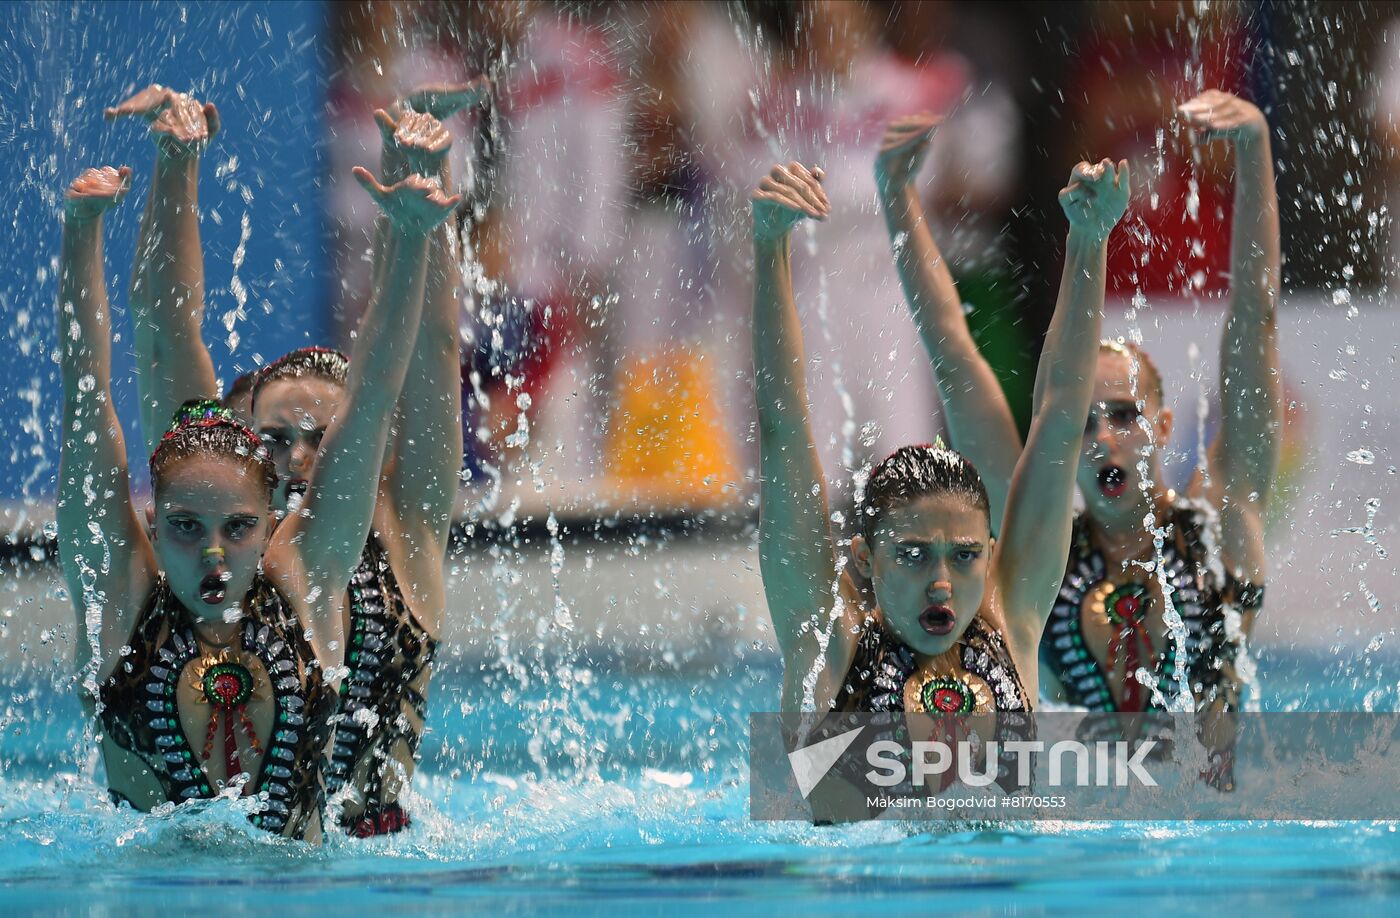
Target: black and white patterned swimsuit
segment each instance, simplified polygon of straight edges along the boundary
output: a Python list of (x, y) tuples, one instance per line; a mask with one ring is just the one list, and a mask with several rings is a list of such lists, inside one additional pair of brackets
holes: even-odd
[[(1029, 716), (1031, 705), (1014, 662), (1001, 634), (987, 626), (980, 617), (975, 617), (960, 638), (959, 660), (964, 670), (980, 678), (991, 690), (992, 711), (996, 713), (995, 737), (1002, 751), (998, 757), (997, 783), (1010, 793), (1021, 789), (1015, 779), (1018, 758), (1005, 747), (1008, 740), (1029, 740), (1034, 738), (1034, 724)], [(916, 655), (908, 646), (887, 633), (880, 623), (872, 617), (867, 619), (853, 661), (832, 709), (836, 713), (897, 713), (905, 711), (904, 688), (917, 669)], [(894, 739), (898, 740), (903, 727), (896, 727)]]
[[(276, 714), (259, 771), (249, 790), (262, 796), (262, 806), (248, 818), (257, 826), (288, 837), (301, 838), (319, 821), (324, 802), (325, 749), (337, 700), (294, 613), (281, 593), (260, 572), (244, 603), (246, 614), (240, 636), (241, 650), (258, 658), (271, 682)], [(160, 784), (167, 801), (177, 803), (216, 795), (181, 725), (175, 696), (182, 673), (202, 653), (192, 627), (192, 615), (174, 596), (162, 576), (134, 630), (128, 653), (99, 689), (102, 728), (116, 744), (144, 761)]]
[[(1237, 707), (1239, 688), (1232, 672), (1239, 647), (1227, 636), (1225, 614), (1230, 606), (1242, 613), (1257, 611), (1263, 604), (1263, 587), (1240, 581), (1226, 572), (1223, 576), (1211, 569), (1206, 546), (1206, 527), (1209, 523), (1203, 510), (1182, 498), (1171, 503), (1163, 554), (1163, 571), (1172, 589), (1172, 601), (1186, 628), (1186, 672), (1194, 696), (1207, 700), (1219, 694), (1230, 708)], [(1082, 624), (1086, 596), (1097, 586), (1111, 579), (1102, 555), (1093, 545), (1082, 513), (1074, 521), (1071, 551), (1064, 579), (1040, 642), (1040, 662), (1064, 688), (1068, 703), (1094, 711), (1115, 712), (1117, 708), (1107, 674), (1083, 639)], [(1178, 693), (1174, 673), (1179, 650), (1175, 639), (1169, 634), (1164, 647), (1151, 662), (1159, 694), (1154, 694), (1145, 709), (1163, 711), (1161, 700), (1170, 700)]]
[(412, 616), (382, 545), (371, 535), (349, 587), (350, 629), (347, 639), (346, 662), (350, 672), (340, 686), (342, 714), (335, 735), (328, 780), (332, 794), (353, 780), (363, 797), (364, 815), (372, 818), (396, 804), (387, 798), (386, 779), (398, 763), (398, 752), (401, 747), (416, 759), (425, 718), (427, 674), (439, 645)]
[[(851, 666), (833, 707), (838, 712), (904, 712), (904, 686), (916, 669), (915, 653), (909, 647), (888, 634), (872, 617), (867, 620)], [(1030, 706), (1014, 662), (1000, 634), (986, 626), (977, 616), (968, 626), (959, 642), (961, 647), (960, 662), (965, 670), (981, 678), (993, 691), (995, 712), (1026, 712)]]

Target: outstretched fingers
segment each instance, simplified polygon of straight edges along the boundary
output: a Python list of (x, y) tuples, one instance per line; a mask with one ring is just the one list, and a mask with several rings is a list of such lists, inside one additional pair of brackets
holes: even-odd
[(779, 164), (774, 166), (769, 176), (769, 180), (782, 187), (803, 204), (802, 208), (810, 216), (820, 219), (829, 212), (829, 202), (815, 175), (799, 163), (794, 161), (785, 165)]
[(374, 200), (381, 201), (388, 195), (389, 189), (377, 181), (369, 170), (363, 167), (357, 166), (352, 168), (352, 175), (357, 179), (359, 183)]
[(106, 166), (85, 170), (71, 182), (65, 193), (64, 212), (65, 221), (82, 222), (97, 218), (105, 211), (120, 204), (130, 189), (131, 169), (125, 166), (117, 168)]
[(104, 117), (108, 120), (115, 120), (123, 117), (139, 115), (153, 120), (164, 107), (168, 105), (174, 96), (174, 91), (159, 84), (152, 84), (117, 105), (104, 109)]
[(373, 116), (381, 134), (382, 142), (387, 145), (392, 144), (398, 128), (398, 122), (383, 108), (374, 110)]
[(827, 211), (816, 197), (804, 189), (801, 182), (788, 178), (776, 178), (770, 175), (759, 185), (759, 191), (767, 194), (767, 200), (772, 200), (813, 219), (821, 220), (825, 218)]

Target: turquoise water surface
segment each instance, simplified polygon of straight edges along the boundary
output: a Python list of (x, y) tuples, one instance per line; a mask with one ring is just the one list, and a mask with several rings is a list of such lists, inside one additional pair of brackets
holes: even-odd
[[(1138, 906), (1149, 901), (1164, 915), (1266, 907), (1273, 913), (1400, 906), (1400, 836), (1391, 823), (1219, 823), (1031, 824), (968, 828), (886, 823), (819, 829), (801, 823), (758, 823), (747, 818), (747, 717), (774, 706), (778, 670), (771, 658), (756, 654), (697, 674), (627, 672), (572, 663), (526, 684), (492, 665), (460, 662), (443, 669), (435, 686), (423, 767), (415, 784), (414, 827), (399, 837), (364, 842), (338, 838), (321, 848), (275, 840), (249, 827), (229, 800), (151, 817), (110, 808), (94, 777), (79, 706), (57, 677), (31, 673), (5, 680), (0, 750), (0, 903), (6, 913), (35, 909), (122, 914), (169, 907), (212, 914), (249, 908), (337, 913), (383, 908), (410, 912), (768, 914), (849, 912), (890, 915), (1009, 910), (1033, 914)], [(1261, 662), (1264, 709), (1353, 710), (1368, 701), (1393, 710), (1397, 663), (1266, 653)]]

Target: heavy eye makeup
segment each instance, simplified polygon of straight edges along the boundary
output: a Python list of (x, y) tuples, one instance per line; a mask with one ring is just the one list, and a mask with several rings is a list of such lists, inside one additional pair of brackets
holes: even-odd
[(286, 450), (290, 445), (290, 439), (286, 431), (280, 428), (267, 428), (259, 432), (259, 436), (265, 446), (271, 451)]
[[(934, 556), (934, 550), (929, 543), (915, 542), (901, 542), (896, 544), (895, 555), (896, 561), (907, 566), (917, 566), (927, 562)], [(954, 542), (949, 548), (950, 559), (954, 564), (971, 565), (985, 552), (982, 543), (970, 542)]]
[(240, 540), (248, 536), (257, 528), (258, 518), (254, 516), (239, 516), (228, 521), (225, 525), (225, 531), (230, 539)]
[(956, 543), (953, 548), (953, 558), (955, 562), (962, 564), (971, 564), (981, 557), (985, 549), (981, 543)]
[(1091, 436), (1097, 432), (1100, 419), (1106, 419), (1110, 427), (1117, 430), (1129, 430), (1141, 416), (1141, 411), (1135, 402), (1113, 402), (1111, 403), (1101, 403), (1091, 408), (1086, 418), (1085, 433)]
[(202, 534), (203, 526), (196, 518), (182, 514), (171, 514), (166, 517), (166, 523), (175, 534), (183, 538), (197, 538)]

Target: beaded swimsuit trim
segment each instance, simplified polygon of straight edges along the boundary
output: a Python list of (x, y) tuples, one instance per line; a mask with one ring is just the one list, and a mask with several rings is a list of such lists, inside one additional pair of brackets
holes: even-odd
[[(851, 712), (898, 712), (904, 710), (904, 686), (916, 669), (915, 654), (909, 647), (891, 636), (873, 619), (868, 619), (857, 646), (856, 654), (832, 710)], [(1014, 663), (1001, 635), (985, 626), (980, 617), (973, 617), (961, 639), (961, 664), (965, 670), (981, 678), (992, 689), (996, 712), (1023, 712), (1029, 710), (1028, 700)]]
[[(325, 685), (310, 647), (280, 593), (259, 574), (239, 637), (242, 650), (257, 657), (270, 677), (277, 715), (253, 786), (265, 802), (250, 818), (251, 823), (272, 832), (301, 838), (324, 801), (321, 778), (324, 747), (336, 698)], [(214, 796), (214, 791), (181, 726), (175, 695), (182, 672), (200, 653), (188, 612), (174, 597), (162, 577), (134, 635), (129, 660), (101, 688), (103, 727), (118, 745), (143, 759), (159, 780), (169, 801), (177, 803)], [(165, 639), (156, 643), (163, 630)]]
[[(421, 740), (421, 724), (425, 723), (426, 697), (415, 686), (431, 665), (439, 645), (412, 616), (382, 545), (371, 535), (349, 586), (350, 618), (346, 663), (350, 670), (340, 687), (342, 714), (336, 731), (328, 775), (328, 789), (333, 793), (341, 789), (367, 757), (372, 757), (363, 793), (366, 814), (377, 814), (393, 803), (384, 798), (385, 777), (396, 766), (395, 747), (403, 742), (416, 760)], [(413, 718), (403, 712), (406, 705)]]
[[(1020, 789), (1015, 778), (1017, 763), (1005, 744), (1010, 740), (1034, 740), (1034, 725), (1029, 716), (1029, 702), (1015, 665), (1001, 635), (986, 626), (980, 617), (974, 617), (960, 640), (960, 662), (966, 671), (981, 678), (991, 690), (997, 716), (994, 737), (999, 744), (995, 781), (1010, 794)], [(868, 618), (851, 667), (832, 710), (838, 714), (904, 712), (904, 687), (917, 668), (916, 654), (909, 647), (888, 634), (878, 621)], [(908, 739), (904, 724), (897, 724), (876, 734), (903, 744)]]
[[(1239, 581), (1226, 573), (1223, 584), (1209, 569), (1201, 532), (1206, 523), (1197, 509), (1181, 499), (1172, 505), (1169, 524), (1172, 530), (1163, 547), (1163, 569), (1173, 591), (1172, 602), (1184, 624), (1187, 636), (1187, 674), (1195, 692), (1223, 691), (1230, 706), (1235, 707), (1239, 688), (1227, 679), (1223, 669), (1234, 662), (1238, 647), (1226, 637), (1224, 606), (1234, 606), (1242, 612), (1259, 610), (1263, 601), (1263, 587)], [(1098, 584), (1108, 579), (1103, 555), (1092, 545), (1082, 514), (1075, 517), (1071, 552), (1064, 580), (1041, 639), (1040, 662), (1056, 675), (1072, 704), (1095, 711), (1112, 712), (1118, 709), (1106, 673), (1084, 641), (1081, 618), (1086, 595)], [(1174, 636), (1168, 635), (1166, 648), (1149, 661), (1157, 675), (1156, 685), (1161, 698), (1171, 699), (1178, 691), (1174, 674), (1179, 650)], [(1148, 701), (1147, 710), (1163, 710), (1156, 694)]]

